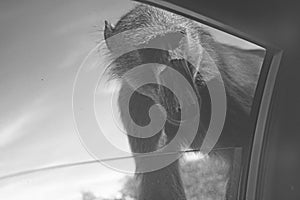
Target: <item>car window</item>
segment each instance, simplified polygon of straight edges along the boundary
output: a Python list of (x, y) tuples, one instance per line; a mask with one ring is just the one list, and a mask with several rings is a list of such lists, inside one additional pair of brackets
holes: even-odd
[(0, 13), (1, 62), (0, 77), (1, 81), (0, 152), (0, 199), (72, 199), (76, 200), (125, 199), (237, 199), (244, 186), (252, 142), (254, 126), (252, 107), (266, 49), (255, 44), (204, 24), (160, 8), (131, 1), (104, 0), (80, 2), (76, 0), (55, 2), (31, 1), (24, 3), (2, 2), (0, 7), (7, 8)]

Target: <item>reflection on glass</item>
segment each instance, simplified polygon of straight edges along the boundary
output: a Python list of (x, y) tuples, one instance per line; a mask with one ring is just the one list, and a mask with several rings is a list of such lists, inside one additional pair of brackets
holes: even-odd
[[(30, 200), (34, 199), (47, 200), (136, 200), (140, 189), (140, 178), (132, 174), (126, 174), (108, 167), (111, 162), (115, 166), (131, 171), (135, 170), (136, 164), (134, 158), (116, 159), (121, 156), (106, 145), (105, 140), (90, 140), (97, 147), (101, 147), (106, 156), (115, 160), (110, 161), (104, 166), (97, 163), (63, 168), (55, 167), (51, 170), (44, 170), (3, 179), (1, 177), (13, 173), (61, 163), (70, 163), (91, 158), (78, 140), (72, 119), (74, 115), (70, 102), (76, 71), (88, 51), (94, 47), (94, 42), (87, 36), (92, 26), (98, 24), (102, 32), (96, 36), (107, 50), (101, 53), (102, 48), (98, 49), (91, 63), (87, 71), (99, 78), (92, 68), (113, 57), (115, 46), (111, 42), (110, 56), (108, 52), (110, 43), (104, 39), (105, 32), (112, 37), (125, 30), (132, 29), (125, 34), (125, 41), (119, 41), (119, 44), (131, 44), (137, 46), (158, 45), (168, 51), (140, 51), (140, 57), (129, 56), (126, 60), (126, 65), (116, 65), (115, 71), (123, 72), (142, 58), (153, 63), (155, 58), (162, 65), (167, 64), (180, 71), (201, 97), (201, 125), (206, 128), (197, 134), (196, 143), (201, 143), (211, 119), (210, 98), (205, 85), (214, 80), (216, 73), (219, 69), (225, 82), (228, 105), (225, 127), (219, 140), (219, 147), (205, 156), (198, 151), (186, 152), (180, 160), (177, 171), (170, 170), (161, 177), (171, 177), (174, 171), (180, 175), (186, 200), (236, 200), (244, 179), (241, 172), (247, 170), (252, 138), (250, 113), (265, 50), (249, 42), (199, 23), (150, 6), (142, 6), (131, 1), (105, 0), (89, 3), (82, 7), (74, 0), (67, 6), (57, 0), (52, 8), (39, 13), (37, 8), (47, 6), (42, 3), (28, 6), (28, 12), (24, 14), (21, 21), (10, 17), (11, 11), (4, 20), (9, 27), (3, 25), (2, 30), (9, 30), (11, 24), (23, 24), (15, 27), (20, 36), (16, 39), (14, 34), (5, 34), (0, 38), (7, 36), (7, 49), (15, 49), (19, 50), (8, 56), (0, 54), (1, 64), (5, 67), (0, 69), (0, 74), (12, 74), (1, 81), (10, 87), (3, 87), (0, 93), (12, 95), (3, 95), (1, 108), (5, 114), (0, 119), (3, 124), (0, 131), (0, 199), (11, 200)], [(176, 98), (182, 97), (189, 111), (193, 111), (189, 104), (198, 105), (187, 90), (179, 85), (177, 79), (167, 75), (168, 71), (164, 66), (155, 66), (158, 70), (152, 71), (158, 83), (169, 81), (183, 92), (175, 98), (169, 90), (151, 85), (147, 85), (132, 96), (139, 100), (132, 102), (132, 110), (137, 112), (135, 118), (144, 122), (148, 120), (148, 109), (153, 102), (164, 105), (169, 116), (168, 127), (164, 127), (159, 139), (147, 144), (149, 149), (167, 145), (168, 136), (176, 135), (173, 126), (179, 125), (181, 108)], [(131, 150), (142, 151), (145, 146), (138, 142), (128, 142), (126, 125), (122, 124), (118, 113), (111, 113), (119, 108), (117, 104), (112, 105), (111, 93), (114, 88), (119, 88), (121, 84), (117, 81), (111, 88), (93, 87), (87, 89), (95, 90), (95, 105), (91, 117), (95, 115), (109, 142), (114, 143), (115, 150), (124, 150), (131, 155)], [(198, 72), (185, 62), (182, 56), (192, 57), (197, 66)], [(169, 185), (169, 191), (168, 195), (176, 192), (176, 185)], [(144, 78), (138, 76), (131, 79), (138, 82)], [(40, 24), (32, 23), (33, 17), (40, 20)], [(19, 12), (19, 7), (11, 6), (13, 11)], [(19, 80), (26, 80), (29, 84), (19, 84)], [(142, 99), (142, 95), (150, 97), (151, 101)], [(158, 15), (145, 15), (145, 10)], [(26, 51), (21, 51), (20, 44), (26, 47)], [(190, 119), (199, 114), (191, 112)], [(85, 118), (82, 122), (91, 122), (90, 118)], [(103, 71), (109, 66), (99, 66)], [(90, 75), (85, 83), (91, 83)], [(103, 22), (108, 19), (112, 24)], [(65, 18), (65, 13), (69, 13), (69, 17)], [(223, 148), (237, 146), (241, 148)], [(6, 116), (13, 112), (11, 118)]]
[[(86, 200), (137, 200), (138, 182), (136, 177), (132, 174), (125, 174), (108, 168), (97, 162), (94, 163), (72, 167), (42, 171), (21, 176), (14, 177), (0, 182), (0, 197), (5, 196), (9, 199), (28, 199), (32, 198), (45, 199), (63, 199)], [(186, 197), (187, 200), (208, 200), (213, 199), (215, 200), (236, 199), (240, 171), (241, 157), (241, 148), (228, 148), (224, 149), (218, 149), (213, 151), (208, 155), (204, 155), (197, 151), (193, 151), (184, 153), (180, 160), (180, 174), (182, 179)], [(122, 158), (126, 159), (134, 165), (134, 160), (131, 158)], [(223, 154), (227, 154), (225, 159)]]
[[(187, 200), (188, 199), (213, 199), (217, 200), (230, 199), (236, 199), (236, 192), (237, 188), (233, 187), (238, 179), (240, 160), (239, 159), (240, 149), (235, 149), (231, 149), (217, 150), (210, 153), (210, 155), (204, 156), (197, 152), (187, 153), (186, 158), (182, 160), (181, 170), (181, 174), (184, 185)], [(232, 154), (226, 159), (220, 155), (226, 152), (231, 152)], [(232, 164), (235, 163), (235, 166)]]
[[(217, 200), (233, 200), (237, 198), (237, 188), (239, 179), (241, 160), (241, 148), (227, 148), (225, 149), (218, 149), (213, 151), (208, 155), (204, 155), (197, 151), (188, 152), (184, 153), (180, 161), (180, 172), (186, 197), (187, 200), (208, 200), (212, 199)], [(123, 188), (120, 190), (122, 197), (119, 199), (137, 199), (137, 190), (138, 184), (134, 177), (126, 176), (124, 180)], [(224, 158), (223, 154), (227, 154), (227, 158)]]
[(92, 200), (93, 195), (99, 199), (115, 199), (121, 197), (121, 191), (127, 176), (126, 174), (118, 172), (104, 166), (98, 162), (93, 162), (95, 163), (81, 165), (70, 167), (55, 168), (27, 174), (26, 175), (16, 176), (6, 179), (0, 181), (0, 199), (12, 200), (31, 199), (49, 200), (54, 199), (58, 200), (62, 199), (67, 200), (77, 200), (88, 199)]
[[(241, 148), (228, 148), (224, 149), (217, 149), (213, 151), (208, 155), (204, 155), (197, 151), (185, 152), (180, 160), (180, 172), (186, 197), (187, 200), (208, 200), (212, 199), (217, 200), (226, 200), (224, 199), (232, 200), (237, 198), (237, 186), (239, 179), (241, 160)], [(122, 181), (123, 183), (123, 187), (120, 191), (121, 197), (116, 199), (137, 199), (137, 191), (138, 183), (134, 177), (130, 176), (126, 176)], [(226, 159), (223, 155), (227, 154)]]

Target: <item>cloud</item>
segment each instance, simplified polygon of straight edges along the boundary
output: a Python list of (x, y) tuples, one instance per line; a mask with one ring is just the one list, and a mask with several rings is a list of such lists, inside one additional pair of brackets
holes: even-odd
[(60, 69), (63, 69), (71, 67), (78, 67), (80, 62), (79, 57), (81, 60), (83, 56), (86, 52), (87, 51), (83, 48), (79, 49), (76, 49), (72, 51), (69, 52), (69, 55), (68, 53), (57, 67)]
[(70, 33), (75, 32), (81, 29), (85, 30), (87, 30), (82, 28), (85, 28), (92, 27), (98, 17), (96, 14), (92, 14), (70, 22), (70, 23), (64, 25), (54, 30), (53, 34), (59, 36), (63, 35), (70, 34)]
[(31, 122), (34, 117), (33, 113), (24, 113), (24, 114), (20, 116), (11, 123), (7, 125), (1, 130), (0, 131), (0, 147), (2, 147), (6, 146), (10, 144), (17, 139), (23, 136), (26, 132), (26, 130), (24, 130), (25, 125)]
[[(30, 129), (37, 120), (40, 120), (43, 115), (45, 115), (45, 108), (42, 108), (40, 104), (44, 101), (46, 95), (43, 95), (36, 98), (31, 105), (27, 105), (26, 109), (22, 111), (15, 111), (20, 114), (15, 117), (9, 122), (5, 124), (3, 123), (0, 127), (0, 148), (2, 148), (11, 144), (15, 141), (21, 138), (28, 133)], [(2, 120), (5, 121), (3, 120), (9, 121), (6, 118)]]

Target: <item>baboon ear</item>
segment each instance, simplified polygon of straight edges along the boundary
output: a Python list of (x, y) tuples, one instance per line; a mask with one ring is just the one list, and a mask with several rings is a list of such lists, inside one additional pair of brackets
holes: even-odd
[(107, 39), (113, 35), (114, 28), (109, 22), (105, 20), (104, 36), (104, 38), (106, 42), (106, 44), (109, 50), (111, 50), (111, 46), (108, 41)]

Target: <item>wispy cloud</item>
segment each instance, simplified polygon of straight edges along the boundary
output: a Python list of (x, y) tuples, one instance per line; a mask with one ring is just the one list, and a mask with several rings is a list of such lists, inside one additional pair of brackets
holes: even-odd
[(60, 69), (63, 69), (71, 67), (78, 67), (80, 63), (81, 60), (86, 53), (86, 50), (83, 48), (78, 48), (80, 49), (75, 49), (69, 52), (57, 67)]
[(81, 29), (84, 30), (85, 30), (84, 27), (89, 27), (91, 30), (91, 28), (96, 21), (94, 20), (98, 17), (95, 12), (95, 14), (88, 15), (88, 16), (77, 19), (68, 23), (69, 24), (64, 24), (64, 25), (60, 27), (55, 30), (54, 29), (54, 34), (58, 36), (60, 36), (72, 33), (73, 32), (75, 32)]
[(29, 124), (32, 120), (34, 117), (33, 113), (24, 113), (24, 114), (20, 116), (11, 123), (7, 125), (1, 130), (0, 131), (0, 147), (6, 146), (10, 144), (17, 139), (21, 137), (26, 133), (25, 126)]
[(43, 115), (45, 115), (45, 108), (41, 108), (41, 104), (45, 98), (45, 96), (40, 96), (35, 99), (31, 105), (27, 105), (26, 110), (16, 111), (19, 114), (8, 121), (7, 119), (3, 119), (3, 122), (0, 127), (0, 148), (2, 148), (11, 144), (15, 141), (21, 138), (28, 133), (30, 129), (37, 120), (40, 120)]

